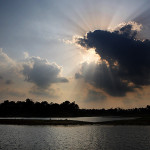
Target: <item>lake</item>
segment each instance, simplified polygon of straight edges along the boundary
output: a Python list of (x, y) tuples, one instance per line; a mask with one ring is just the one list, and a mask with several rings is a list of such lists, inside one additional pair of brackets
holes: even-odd
[(21, 126), (15, 125), (0, 125), (0, 149), (5, 150), (150, 150), (150, 126), (100, 126), (94, 125), (88, 126), (90, 125), (80, 126), (29, 126), (19, 125)]
[[(54, 120), (67, 120), (65, 119), (70, 120), (84, 121), (91, 122), (100, 122), (109, 121), (118, 120), (122, 120), (135, 119), (135, 117), (124, 117), (112, 116), (108, 116), (104, 117), (104, 116), (102, 117), (69, 117), (57, 118), (59, 117), (55, 118), (57, 117), (53, 118), (36, 118), (30, 117), (32, 118), (20, 117), (7, 117), (7, 119), (26, 119), (41, 120), (51, 120), (49, 119)], [(6, 119), (1, 117), (0, 117), (0, 119)]]

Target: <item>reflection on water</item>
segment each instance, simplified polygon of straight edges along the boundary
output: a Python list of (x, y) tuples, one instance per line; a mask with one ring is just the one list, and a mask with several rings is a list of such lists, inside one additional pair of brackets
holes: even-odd
[(129, 117), (118, 117), (110, 116), (108, 117), (80, 117), (72, 118), (68, 118), (66, 119), (73, 120), (83, 121), (94, 122), (102, 122), (107, 121), (120, 120), (133, 119), (135, 118)]
[[(70, 118), (72, 117), (68, 118), (28, 118), (22, 117), (24, 118), (19, 117), (15, 118), (14, 117), (8, 118), (6, 119), (33, 119), (38, 120), (36, 119), (43, 120), (51, 120), (49, 119), (54, 120), (67, 120), (65, 119), (70, 120), (76, 120), (81, 121), (96, 122), (102, 122), (107, 121), (120, 120), (133, 119), (135, 118), (129, 117), (122, 117), (110, 116), (108, 117), (74, 117)], [(0, 118), (0, 119), (4, 119), (5, 118)]]
[(133, 149), (140, 150), (149, 150), (150, 144), (150, 126), (94, 126), (39, 126), (26, 126), (4, 125), (0, 125), (0, 149), (13, 150), (15, 149), (20, 150), (32, 150), (30, 149), (37, 150), (135, 150)]

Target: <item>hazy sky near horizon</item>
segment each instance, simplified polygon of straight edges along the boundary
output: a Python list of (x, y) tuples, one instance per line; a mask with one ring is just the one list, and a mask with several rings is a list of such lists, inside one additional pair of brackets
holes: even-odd
[(7, 100), (24, 100), (29, 97), (35, 101), (41, 101), (46, 100), (49, 102), (55, 102), (60, 103), (65, 100), (74, 101), (82, 108), (97, 108), (124, 107), (124, 108), (145, 106), (150, 104), (150, 32), (150, 0), (71, 0), (27, 0), (23, 1), (17, 0), (0, 0), (0, 101)]

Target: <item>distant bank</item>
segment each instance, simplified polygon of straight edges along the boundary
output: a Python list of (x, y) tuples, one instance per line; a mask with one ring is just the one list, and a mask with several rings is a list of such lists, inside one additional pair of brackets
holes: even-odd
[(0, 119), (0, 124), (11, 125), (150, 125), (150, 118), (148, 117), (142, 117), (144, 118), (140, 118), (129, 120), (131, 119), (127, 120), (117, 120), (113, 121), (97, 122), (89, 122), (83, 121), (67, 120), (40, 120), (24, 119)]
[(148, 104), (145, 108), (141, 108), (123, 109), (119, 108), (101, 109), (80, 109), (78, 105), (74, 102), (66, 101), (60, 104), (54, 103), (49, 103), (46, 101), (39, 102), (35, 102), (30, 99), (26, 99), (26, 101), (16, 101), (18, 102), (6, 100), (2, 103), (0, 103), (0, 117), (82, 117), (101, 116), (131, 116), (136, 117), (149, 116), (150, 118), (150, 107)]

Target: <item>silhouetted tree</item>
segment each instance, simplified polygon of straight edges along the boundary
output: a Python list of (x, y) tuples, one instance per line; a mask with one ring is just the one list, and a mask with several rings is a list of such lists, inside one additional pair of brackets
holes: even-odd
[(82, 116), (95, 116), (110, 115), (114, 115), (121, 116), (119, 115), (129, 116), (133, 116), (150, 115), (150, 106), (148, 105), (144, 108), (143, 108), (123, 109), (119, 108), (102, 109), (79, 109), (79, 106), (74, 102), (67, 101), (60, 103), (62, 104), (53, 103), (49, 103), (46, 101), (39, 102), (35, 102), (28, 98), (24, 101), (17, 101), (17, 102), (6, 100), (2, 103), (0, 105), (0, 116), (3, 117), (63, 117)]

